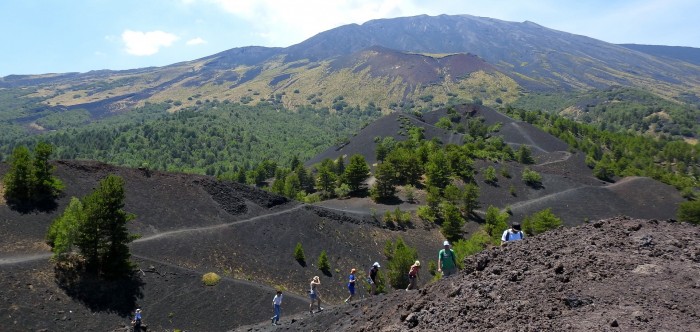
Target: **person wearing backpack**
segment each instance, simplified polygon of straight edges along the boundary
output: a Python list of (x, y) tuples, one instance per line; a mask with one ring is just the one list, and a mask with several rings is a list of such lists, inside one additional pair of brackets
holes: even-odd
[(418, 274), (420, 270), (420, 261), (416, 260), (414, 264), (411, 266), (408, 274), (409, 280), (409, 284), (405, 291), (407, 291), (411, 289), (415, 289), (416, 287)]
[(447, 277), (457, 272), (457, 265), (454, 251), (450, 247), (449, 241), (445, 240), (443, 244), (445, 248), (439, 251), (438, 260), (438, 272), (442, 272), (443, 277)]
[(505, 230), (502, 236), (501, 241), (501, 245), (503, 245), (508, 242), (521, 240), (524, 239), (524, 234), (521, 230), (521, 227), (519, 223), (516, 222), (512, 224), (511, 228)]
[(374, 262), (374, 263), (368, 272), (368, 276), (367, 280), (371, 287), (370, 292), (370, 296), (371, 296), (375, 295), (376, 289), (376, 281), (378, 270), (379, 272), (380, 265), (378, 262)]

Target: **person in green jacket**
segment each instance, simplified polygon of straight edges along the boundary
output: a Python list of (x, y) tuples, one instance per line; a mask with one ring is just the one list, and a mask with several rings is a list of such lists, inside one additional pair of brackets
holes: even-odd
[(438, 256), (438, 272), (442, 272), (443, 277), (447, 277), (457, 272), (457, 266), (456, 259), (454, 251), (450, 247), (449, 241), (445, 240), (443, 244), (445, 249), (440, 250)]

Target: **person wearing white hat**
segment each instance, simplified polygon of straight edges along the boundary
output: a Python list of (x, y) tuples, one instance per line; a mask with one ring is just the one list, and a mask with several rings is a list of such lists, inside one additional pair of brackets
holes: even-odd
[(376, 279), (377, 275), (380, 265), (378, 262), (374, 262), (374, 263), (368, 272), (369, 277), (367, 281), (370, 283), (371, 288), (370, 292), (370, 296), (375, 295), (376, 287)]
[(135, 310), (135, 313), (133, 321), (132, 319), (133, 331), (136, 332), (141, 332), (142, 318), (141, 311), (143, 311), (139, 308)]
[(320, 282), (320, 278), (318, 276), (314, 276), (310, 283), (310, 287), (309, 294), (310, 300), (309, 311), (312, 315), (313, 313), (313, 306), (314, 302), (317, 302), (318, 310), (318, 312), (322, 311), (320, 294), (318, 293), (317, 286), (321, 284)]
[(442, 272), (443, 277), (447, 277), (457, 272), (457, 265), (454, 251), (450, 247), (449, 241), (445, 240), (443, 244), (445, 248), (439, 251), (438, 260), (438, 272)]

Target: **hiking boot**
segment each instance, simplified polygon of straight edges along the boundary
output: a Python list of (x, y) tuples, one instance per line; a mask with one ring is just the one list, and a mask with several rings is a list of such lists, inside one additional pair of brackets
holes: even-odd
[(325, 310), (323, 309), (325, 308), (319, 307), (318, 312)]

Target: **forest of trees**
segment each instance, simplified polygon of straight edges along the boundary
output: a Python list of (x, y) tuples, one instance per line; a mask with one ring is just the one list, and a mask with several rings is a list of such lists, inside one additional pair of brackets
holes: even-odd
[[(170, 103), (150, 104), (123, 114), (79, 126), (67, 126), (36, 136), (15, 134), (17, 126), (6, 125), (7, 131), (0, 133), (0, 157), (19, 145), (32, 145), (40, 139), (56, 146), (55, 157), (59, 159), (86, 159), (97, 160), (117, 165), (212, 175), (231, 174), (240, 169), (248, 170), (266, 159), (285, 164), (295, 156), (305, 160), (324, 150), (330, 143), (343, 141), (364, 124), (371, 122), (381, 114), (380, 110), (370, 105), (362, 109), (358, 107), (347, 107), (341, 112), (331, 112), (327, 109), (300, 107), (293, 111), (263, 102), (253, 107), (225, 101), (212, 100), (174, 113), (169, 113)], [(83, 121), (84, 112), (61, 112), (63, 121)], [(49, 114), (36, 121), (49, 125), (56, 125), (55, 115)]]

